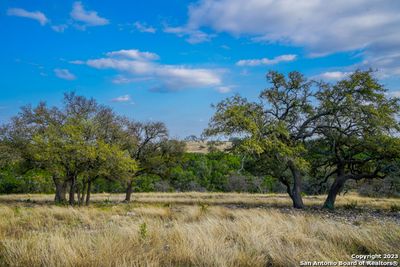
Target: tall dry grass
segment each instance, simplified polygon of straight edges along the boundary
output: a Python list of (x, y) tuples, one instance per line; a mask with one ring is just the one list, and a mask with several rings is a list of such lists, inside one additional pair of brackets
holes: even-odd
[[(2, 197), (0, 207), (0, 266), (298, 266), (301, 260), (349, 260), (351, 254), (392, 253), (400, 251), (400, 227), (397, 221), (382, 217), (360, 217), (350, 220), (345, 217), (337, 218), (335, 214), (306, 211), (296, 211), (273, 208), (242, 208), (202, 203), (189, 205), (163, 202), (148, 204), (139, 203), (121, 204), (99, 202), (89, 207), (65, 207), (43, 204), (36, 204), (20, 202), (4, 203), (6, 197)], [(169, 194), (171, 199), (187, 199), (198, 194)], [(158, 199), (165, 198), (165, 194), (142, 194), (143, 197)], [(16, 195), (9, 198), (16, 200)]]

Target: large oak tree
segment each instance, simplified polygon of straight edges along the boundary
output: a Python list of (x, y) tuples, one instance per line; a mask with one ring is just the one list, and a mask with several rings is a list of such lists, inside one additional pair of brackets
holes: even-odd
[(271, 70), (267, 75), (267, 79), (271, 86), (261, 92), (257, 102), (251, 102), (237, 95), (218, 103), (215, 107), (216, 111), (210, 122), (209, 127), (205, 132), (206, 135), (215, 135), (236, 136), (241, 139), (240, 146), (241, 150), (257, 157), (262, 156), (280, 168), (269, 169), (265, 172), (278, 178), (287, 187), (287, 191), (293, 202), (294, 208), (304, 208), (301, 194), (302, 188), (302, 176), (310, 164), (303, 157), (305, 150), (304, 141), (313, 137), (318, 126), (317, 122), (330, 112), (319, 108), (319, 93), (323, 88), (312, 88), (313, 83), (297, 72), (290, 72), (286, 78), (283, 74)]
[(317, 130), (318, 138), (313, 144), (313, 150), (321, 156), (314, 158), (314, 166), (323, 170), (324, 176), (323, 183), (332, 179), (327, 198), (324, 204), (325, 208), (333, 209), (337, 194), (341, 192), (346, 182), (351, 179), (356, 181), (364, 179), (384, 178), (389, 174), (399, 158), (400, 154), (399, 124), (397, 118), (400, 110), (399, 99), (390, 97), (385, 89), (373, 75), (373, 71), (357, 71), (333, 85), (326, 84), (323, 86), (330, 89), (321, 92), (322, 108), (326, 110), (335, 111), (319, 121), (319, 126)]

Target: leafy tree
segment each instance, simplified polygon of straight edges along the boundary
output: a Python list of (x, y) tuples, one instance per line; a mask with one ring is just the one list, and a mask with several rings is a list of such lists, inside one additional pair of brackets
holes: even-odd
[[(60, 124), (64, 120), (64, 116), (61, 111), (56, 108), (48, 108), (44, 102), (40, 102), (35, 109), (28, 105), (21, 108), (21, 110), (18, 115), (13, 117), (9, 123), (4, 126), (1, 132), (1, 142), (4, 146), (0, 151), (9, 155), (8, 157), (8, 166), (13, 170), (15, 177), (23, 177), (28, 172), (38, 169), (44, 170), (43, 166), (38, 165), (35, 161), (32, 152), (29, 148), (34, 135), (44, 132), (47, 126), (51, 124)], [(54, 181), (57, 185), (58, 177), (52, 175)], [(56, 194), (56, 201), (58, 200), (57, 197), (60, 194)]]
[(126, 147), (132, 159), (133, 159), (138, 163), (139, 167), (138, 171), (131, 175), (127, 182), (125, 201), (130, 201), (135, 180), (142, 175), (152, 175), (165, 176), (169, 166), (174, 164), (184, 152), (184, 143), (172, 140), (168, 140), (168, 132), (166, 126), (160, 122), (150, 122), (144, 123), (132, 121), (126, 121), (126, 134), (129, 138), (129, 142), (126, 143)]
[(64, 96), (64, 109), (48, 108), (45, 103), (40, 103), (35, 109), (29, 106), (23, 107), (20, 113), (1, 132), (1, 145), (8, 149), (1, 149), (1, 153), (5, 153), (9, 150), (15, 151), (17, 156), (9, 158), (9, 162), (18, 161), (21, 169), (26, 172), (32, 170), (41, 170), (51, 175), (56, 189), (55, 202), (61, 202), (66, 200), (65, 193), (69, 185), (69, 201), (72, 206), (75, 202), (75, 194), (78, 193), (78, 203), (83, 202), (84, 192), (87, 187), (86, 203), (89, 203), (91, 182), (100, 176), (112, 179), (124, 179), (136, 170), (137, 164), (122, 147), (125, 141), (120, 118), (114, 115), (110, 109), (97, 104), (95, 100), (69, 93)]
[(333, 181), (330, 187), (324, 206), (326, 208), (333, 209), (337, 194), (342, 190), (346, 182), (351, 179), (357, 181), (363, 179), (384, 178), (391, 173), (400, 155), (400, 141), (398, 134), (400, 129), (396, 116), (399, 115), (400, 107), (398, 99), (388, 97), (386, 90), (373, 76), (371, 71), (356, 71), (348, 78), (340, 81), (333, 86), (323, 85), (330, 89), (321, 93), (322, 105), (325, 110), (333, 110), (332, 107), (336, 107), (335, 112), (330, 114), (319, 122), (318, 133), (321, 138), (313, 143), (320, 156), (315, 158), (316, 167), (323, 169), (324, 177), (323, 183), (333, 177)]
[(95, 155), (90, 160), (86, 166), (86, 168), (81, 176), (81, 184), (82, 190), (80, 203), (82, 203), (85, 196), (85, 188), (86, 190), (86, 204), (89, 204), (92, 183), (98, 179), (103, 178), (109, 181), (115, 181), (124, 182), (136, 173), (138, 167), (136, 161), (130, 157), (127, 145), (136, 145), (131, 143), (131, 139), (124, 130), (126, 126), (126, 119), (116, 116), (113, 111), (109, 108), (101, 106), (98, 110), (92, 121), (92, 125), (87, 132), (91, 137), (86, 139), (91, 143), (95, 145)]
[(294, 208), (303, 208), (303, 203), (301, 195), (302, 177), (305, 170), (310, 166), (303, 156), (305, 152), (304, 141), (314, 136), (317, 127), (316, 122), (322, 117), (326, 115), (329, 111), (318, 109), (318, 93), (319, 89), (311, 90), (312, 83), (298, 72), (290, 72), (287, 78), (278, 72), (270, 71), (267, 75), (267, 80), (271, 83), (271, 87), (264, 90), (260, 93), (259, 102), (251, 102), (237, 95), (221, 102), (215, 106), (216, 111), (206, 131), (206, 135), (223, 135), (240, 137), (239, 150), (253, 156), (262, 156), (280, 168), (275, 168), (273, 172), (266, 170), (266, 174), (271, 174), (276, 177), (287, 187), (287, 191), (293, 202)]

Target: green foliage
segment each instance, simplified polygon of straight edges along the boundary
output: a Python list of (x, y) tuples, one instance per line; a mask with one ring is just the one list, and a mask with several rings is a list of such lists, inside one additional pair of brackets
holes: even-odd
[(54, 192), (53, 185), (49, 174), (42, 170), (32, 170), (27, 172), (23, 174), (18, 173), (14, 168), (9, 168), (7, 169), (0, 170), (0, 193), (50, 193)]
[(135, 183), (134, 188), (135, 192), (150, 192), (155, 191), (155, 184), (162, 179), (158, 176), (149, 174), (149, 175), (144, 174), (139, 176), (135, 179)]
[(146, 238), (148, 235), (148, 228), (146, 223), (144, 222), (140, 224), (139, 227), (139, 234), (142, 239), (146, 239)]
[(125, 188), (125, 187), (120, 181), (116, 180), (111, 180), (101, 177), (94, 181), (92, 188), (92, 192), (99, 193), (105, 192), (116, 193), (120, 193), (124, 192)]
[(200, 208), (200, 212), (201, 214), (205, 214), (208, 210), (209, 209), (209, 205), (204, 203), (201, 203), (199, 204)]
[(184, 156), (180, 165), (172, 168), (170, 173), (169, 178), (173, 187), (180, 191), (205, 191), (203, 190), (212, 191), (224, 191), (228, 178), (231, 173), (236, 172), (240, 169), (240, 158), (234, 155), (221, 152), (213, 152), (215, 153), (204, 154), (186, 153)]

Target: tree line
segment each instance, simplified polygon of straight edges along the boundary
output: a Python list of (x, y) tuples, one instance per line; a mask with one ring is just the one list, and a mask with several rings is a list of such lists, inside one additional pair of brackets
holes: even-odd
[(203, 134), (208, 138), (223, 137), (232, 139), (232, 145), (228, 151), (217, 151), (211, 142), (209, 155), (186, 153), (184, 141), (171, 139), (163, 122), (140, 122), (118, 115), (110, 108), (90, 99), (71, 93), (65, 94), (62, 107), (49, 107), (43, 101), (34, 107), (30, 106), (22, 107), (19, 113), (0, 128), (0, 191), (8, 193), (20, 190), (24, 180), (24, 188), (40, 184), (38, 191), (55, 192), (55, 202), (67, 202), (71, 204), (89, 204), (91, 192), (106, 191), (124, 191), (129, 202), (133, 191), (212, 191), (287, 192), (296, 208), (304, 208), (303, 193), (328, 193), (324, 208), (333, 209), (336, 197), (350, 181), (381, 179), (391, 182), (391, 190), (397, 191), (399, 187), (400, 147), (398, 114), (400, 110), (399, 99), (390, 96), (371, 71), (356, 71), (348, 77), (332, 84), (308, 79), (298, 72), (291, 72), (287, 76), (271, 70), (266, 77), (270, 87), (261, 91), (258, 101), (250, 101), (238, 95), (227, 98), (214, 106), (215, 112)]

